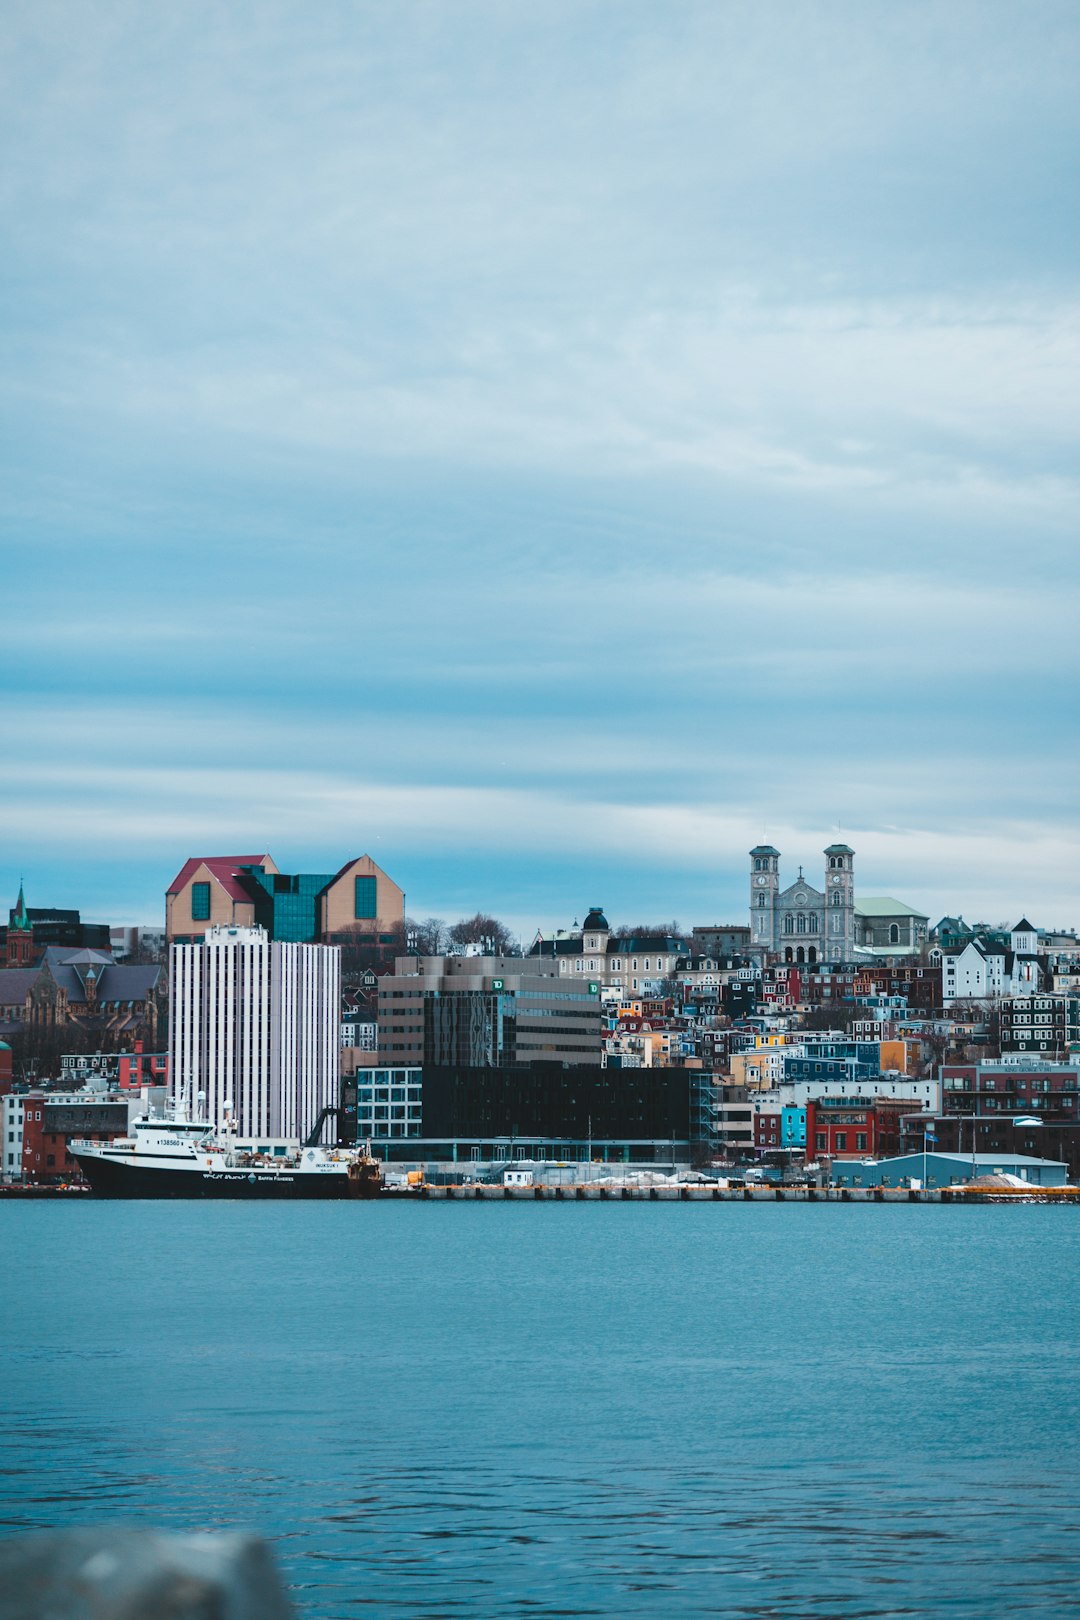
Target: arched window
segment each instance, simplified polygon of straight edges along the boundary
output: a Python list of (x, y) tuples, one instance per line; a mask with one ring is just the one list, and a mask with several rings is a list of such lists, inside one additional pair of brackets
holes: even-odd
[(817, 952), (815, 947), (811, 946), (808, 951), (808, 962), (813, 965), (817, 960)]
[(790, 963), (793, 961), (793, 952), (790, 946), (785, 949), (785, 962)]
[(760, 871), (763, 869), (763, 863), (761, 858), (755, 858), (754, 863), (754, 871)]
[(831, 903), (833, 907), (838, 907), (843, 904), (841, 892), (834, 890), (831, 895)]
[(784, 933), (792, 933), (794, 930), (794, 921), (792, 916), (789, 914), (784, 917)]
[(816, 933), (818, 930), (818, 920), (816, 914), (811, 913), (808, 917), (807, 929), (811, 933)]
[(799, 913), (797, 917), (797, 932), (801, 934), (805, 933), (806, 929), (806, 918), (803, 913)]
[(889, 935), (890, 943), (897, 944), (900, 942), (900, 930), (898, 925), (894, 923), (890, 926)]
[(797, 949), (796, 958), (797, 963), (805, 963), (805, 950), (801, 946)]
[(759, 909), (764, 909), (766, 906), (766, 895), (760, 892), (757, 896), (757, 904)]

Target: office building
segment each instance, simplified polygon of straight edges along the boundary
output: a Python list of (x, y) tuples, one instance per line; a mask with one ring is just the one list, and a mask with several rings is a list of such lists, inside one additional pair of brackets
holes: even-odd
[(404, 891), (367, 855), (348, 860), (336, 873), (281, 873), (270, 855), (191, 857), (170, 884), (166, 897), (166, 931), (169, 942), (194, 943), (216, 927), (261, 927), (269, 939), (295, 943), (344, 944), (359, 941), (391, 945), (403, 935)]
[(560, 978), (557, 964), (521, 957), (399, 957), (394, 974), (380, 979), (378, 992), (379, 1062), (402, 1068), (453, 1064), (467, 1066), (529, 1065), (534, 1063), (601, 1064), (601, 1008), (599, 980)]
[(340, 953), (335, 947), (270, 940), (262, 928), (217, 928), (197, 942), (173, 944), (171, 954), (170, 1087), (174, 1103), (186, 1108), (192, 1117), (206, 1116), (217, 1129), (232, 1124), (241, 1135), (295, 1138), (308, 1134), (323, 1106), (338, 1104)]

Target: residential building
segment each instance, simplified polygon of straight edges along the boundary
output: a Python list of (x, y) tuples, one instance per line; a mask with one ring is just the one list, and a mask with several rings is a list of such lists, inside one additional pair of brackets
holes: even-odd
[(170, 1084), (173, 1101), (195, 1118), (206, 1116), (216, 1128), (231, 1125), (242, 1135), (296, 1139), (307, 1134), (323, 1107), (337, 1105), (339, 1073), (340, 955), (336, 947), (269, 940), (263, 928), (214, 928), (199, 942), (173, 944), (171, 954), (172, 1013), (170, 1035)]
[[(910, 1111), (935, 1112), (942, 1108), (942, 1083), (937, 1079), (916, 1079), (899, 1073), (860, 1078), (854, 1090), (859, 1096), (872, 1099), (903, 1100)], [(837, 1081), (829, 1078), (816, 1078), (785, 1083), (772, 1091), (753, 1098), (754, 1106), (764, 1109), (793, 1107), (805, 1109), (811, 1104), (838, 1094)]]
[(144, 1086), (168, 1087), (168, 1056), (166, 1052), (148, 1053), (143, 1050), (143, 1041), (136, 1040), (132, 1051), (63, 1054), (60, 1061), (59, 1080), (64, 1090), (72, 1090), (90, 1085), (102, 1085), (125, 1092), (139, 1090)]
[(127, 1134), (133, 1113), (141, 1110), (141, 1103), (135, 1106), (130, 1098), (102, 1091), (91, 1093), (84, 1090), (68, 1094), (30, 1092), (23, 1099), (23, 1114), (21, 1181), (31, 1184), (63, 1183), (83, 1179), (69, 1145), (72, 1140), (108, 1141)]
[(930, 963), (941, 966), (943, 1005), (947, 1008), (959, 1001), (991, 1001), (1008, 996), (1014, 997), (1038, 994), (1042, 988), (1043, 974), (1037, 951), (1037, 932), (1025, 917), (1009, 932), (1008, 943), (988, 935), (971, 937), (956, 945), (937, 945), (930, 951)]
[(902, 1117), (917, 1108), (917, 1100), (910, 1097), (854, 1096), (830, 1097), (808, 1102), (806, 1110), (806, 1150), (816, 1158), (873, 1157), (890, 1157), (900, 1151)]
[(942, 971), (940, 963), (932, 966), (928, 961), (919, 963), (868, 964), (859, 968), (854, 978), (853, 993), (857, 999), (882, 996), (903, 998), (907, 1011), (931, 1014), (942, 1012)]
[(1003, 998), (1000, 1008), (1000, 1046), (1002, 1054), (1038, 1053), (1049, 1059), (1065, 1058), (1071, 1044), (1080, 1041), (1080, 995), (1041, 994)]
[(0, 1155), (0, 1179), (7, 1181), (17, 1181), (22, 1179), (24, 1118), (26, 1105), (26, 1094), (8, 1092), (0, 1097)]

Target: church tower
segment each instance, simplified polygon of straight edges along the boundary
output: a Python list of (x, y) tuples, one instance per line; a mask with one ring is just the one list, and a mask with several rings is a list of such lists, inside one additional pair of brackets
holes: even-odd
[(825, 958), (830, 961), (850, 961), (855, 947), (855, 904), (853, 867), (854, 851), (845, 844), (836, 843), (828, 846), (824, 852), (826, 863), (826, 883)]
[(771, 952), (776, 949), (776, 905), (779, 892), (779, 866), (780, 852), (772, 846), (760, 845), (750, 851), (751, 866), (750, 881), (750, 906), (751, 948)]
[(33, 965), (34, 954), (32, 925), (25, 904), (23, 886), (21, 881), (17, 905), (9, 914), (6, 948), (6, 967), (28, 967)]

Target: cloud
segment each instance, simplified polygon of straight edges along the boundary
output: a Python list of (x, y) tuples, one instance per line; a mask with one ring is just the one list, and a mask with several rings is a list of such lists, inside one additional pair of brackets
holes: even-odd
[(1075, 262), (1080, 29), (1069, 5), (914, 8), (846, 3), (644, 5), (578, 0), (525, 9), (472, 0), (348, 8), (202, 3), (174, 11), (42, 0), (14, 8), (0, 65), (4, 170), (2, 505), (7, 672), (0, 818), (9, 850), (67, 851), (73, 883), (112, 881), (155, 896), (180, 847), (277, 842), (330, 857), (373, 839), (444, 898), (474, 885), (537, 907), (597, 870), (629, 912), (743, 905), (741, 851), (764, 819), (813, 853), (838, 816), (855, 828), (876, 886), (958, 898), (951, 883), (1006, 900), (1014, 883), (1045, 897), (1077, 788), (1072, 712), (1080, 348)]

